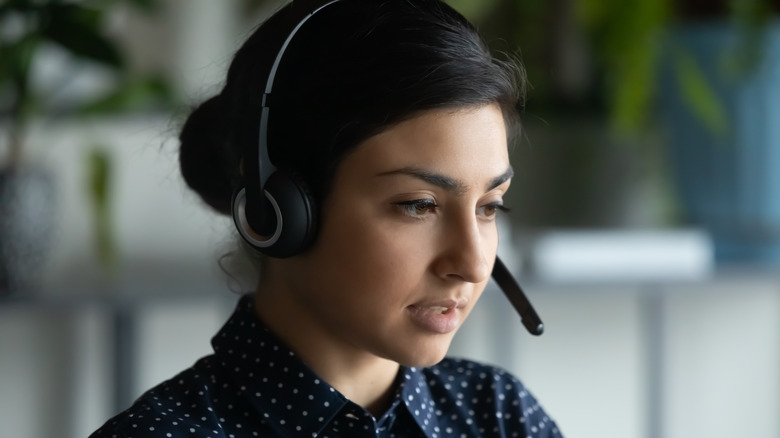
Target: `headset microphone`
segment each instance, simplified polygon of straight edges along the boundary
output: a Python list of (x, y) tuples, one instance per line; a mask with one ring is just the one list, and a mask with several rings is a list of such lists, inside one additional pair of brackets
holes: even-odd
[(492, 273), (494, 279), (520, 316), (523, 324), (529, 333), (537, 336), (542, 334), (544, 329), (544, 325), (533, 307), (523, 291), (510, 272), (497, 255)]

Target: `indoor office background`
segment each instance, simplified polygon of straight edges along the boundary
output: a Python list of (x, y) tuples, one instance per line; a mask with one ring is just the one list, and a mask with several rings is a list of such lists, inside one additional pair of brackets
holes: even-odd
[[(777, 2), (550, 0), (455, 0), (451, 3), (478, 23), (496, 50), (520, 55), (530, 80), (522, 141), (511, 153), (516, 175), (507, 203), (513, 210), (501, 225), (501, 254), (520, 280), (547, 326), (541, 338), (529, 336), (501, 293), (492, 283), (453, 344), (451, 353), (500, 365), (519, 375), (570, 437), (780, 437), (780, 79), (780, 25)], [(209, 340), (232, 310), (237, 292), (251, 287), (251, 270), (227, 256), (235, 245), (230, 218), (214, 215), (183, 184), (177, 168), (177, 133), (184, 116), (198, 101), (217, 92), (234, 50), (280, 1), (115, 0), (82, 16), (65, 6), (55, 18), (72, 20), (45, 35), (58, 42), (35, 46), (24, 107), (28, 116), (20, 155), (10, 134), (19, 132), (18, 86), (6, 72), (25, 72), (17, 43), (39, 23), (33, 18), (7, 12), (12, 2), (0, 2), (0, 138), (0, 437), (84, 437), (147, 388), (171, 376), (210, 351)], [(99, 44), (101, 34), (116, 47), (115, 52)], [(17, 179), (10, 179), (10, 162), (16, 162)]]

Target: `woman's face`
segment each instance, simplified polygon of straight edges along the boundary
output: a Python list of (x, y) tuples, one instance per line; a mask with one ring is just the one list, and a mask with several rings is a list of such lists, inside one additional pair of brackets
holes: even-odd
[(305, 253), (285, 261), (284, 279), (298, 318), (306, 318), (311, 341), (347, 353), (367, 353), (412, 366), (429, 366), (443, 359), (454, 334), (478, 300), (490, 276), (497, 249), (496, 215), (512, 174), (508, 157), (506, 131), (501, 111), (496, 105), (489, 105), (459, 110), (433, 110), (399, 124), (367, 140), (346, 156), (337, 170), (330, 194), (322, 208), (319, 234), (313, 247)]

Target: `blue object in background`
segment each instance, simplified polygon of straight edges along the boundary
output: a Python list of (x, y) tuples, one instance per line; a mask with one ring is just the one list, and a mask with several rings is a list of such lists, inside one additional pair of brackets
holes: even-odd
[[(659, 99), (661, 116), (667, 130), (670, 159), (686, 222), (706, 228), (713, 236), (717, 261), (729, 263), (756, 263), (780, 266), (780, 21), (774, 19), (764, 31), (763, 38), (759, 45), (740, 45), (745, 35), (742, 30), (727, 22), (698, 23), (675, 29), (670, 47), (670, 58), (665, 62)], [(719, 100), (728, 122), (716, 127), (706, 124), (684, 96), (688, 93), (675, 70), (683, 56), (691, 56)], [(736, 71), (734, 63), (746, 48), (759, 50), (756, 64), (745, 66), (745, 71)]]

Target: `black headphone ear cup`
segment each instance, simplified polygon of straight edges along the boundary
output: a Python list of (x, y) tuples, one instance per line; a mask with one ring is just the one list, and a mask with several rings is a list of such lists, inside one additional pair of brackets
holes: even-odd
[(278, 234), (277, 240), (267, 247), (257, 248), (264, 254), (272, 257), (281, 258), (290, 257), (303, 251), (312, 241), (317, 228), (316, 219), (316, 210), (313, 199), (306, 183), (298, 174), (279, 169), (270, 176), (265, 186), (264, 193), (273, 208), (273, 212), (269, 211), (267, 213), (276, 215), (276, 225), (274, 235)]

